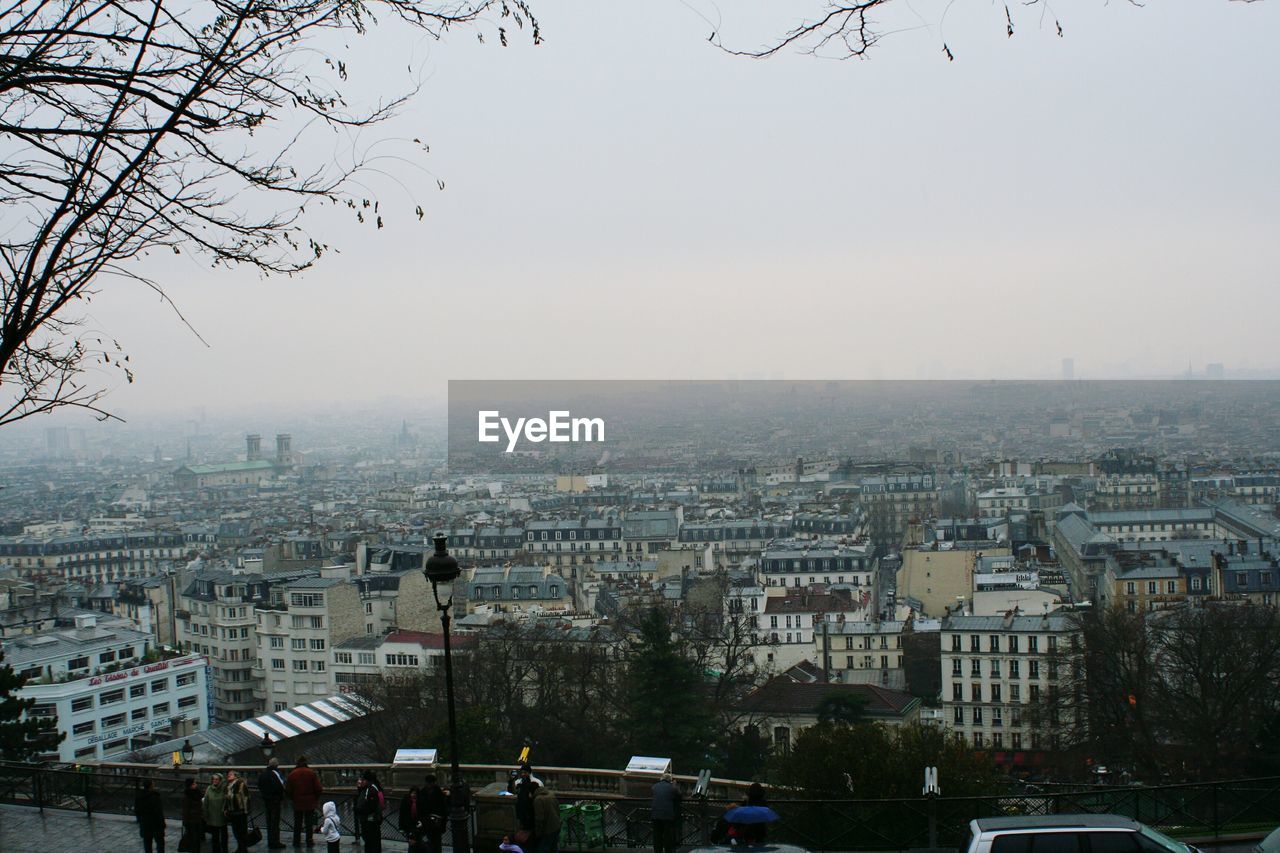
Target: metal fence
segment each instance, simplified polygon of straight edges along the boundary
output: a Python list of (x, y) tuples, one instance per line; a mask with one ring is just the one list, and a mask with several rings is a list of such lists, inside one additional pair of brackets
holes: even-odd
[[(774, 799), (769, 803), (781, 820), (768, 826), (768, 839), (817, 851), (906, 850), (929, 847), (931, 823), (939, 847), (959, 847), (971, 819), (990, 816), (1107, 813), (1129, 816), (1175, 837), (1204, 839), (1260, 835), (1280, 825), (1280, 777), (1154, 787), (1109, 787), (982, 797), (842, 800)], [(4, 765), (0, 767), (0, 803), (92, 813), (131, 814), (141, 775), (19, 765)], [(576, 797), (559, 793), (563, 818), (560, 849), (571, 851), (652, 847), (652, 830), (647, 799), (592, 796)], [(717, 835), (717, 821), (730, 803), (718, 800), (686, 799), (680, 832), (685, 845), (705, 845)], [(183, 777), (160, 771), (149, 774), (164, 799), (167, 816), (180, 816)], [(325, 792), (338, 806), (345, 833), (353, 833), (354, 787), (341, 787)], [(382, 837), (391, 840), (404, 840), (397, 826), (400, 792), (388, 791)], [(286, 803), (281, 826), (286, 839), (292, 828), (292, 812)], [(251, 815), (262, 828), (262, 803), (254, 795)]]

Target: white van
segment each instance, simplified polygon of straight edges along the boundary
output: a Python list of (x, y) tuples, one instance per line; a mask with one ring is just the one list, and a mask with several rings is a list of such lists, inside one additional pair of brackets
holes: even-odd
[(1201, 853), (1197, 848), (1172, 839), (1130, 818), (1104, 814), (1070, 814), (1060, 815), (981, 818), (970, 821), (967, 842), (961, 849), (965, 853)]

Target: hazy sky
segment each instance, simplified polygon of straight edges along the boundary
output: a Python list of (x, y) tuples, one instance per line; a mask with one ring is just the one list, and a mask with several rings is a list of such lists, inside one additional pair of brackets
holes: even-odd
[(820, 2), (535, 2), (546, 44), (481, 45), (464, 29), (437, 44), (393, 33), (353, 46), (353, 86), (368, 98), (408, 85), (413, 64), (425, 88), (385, 136), (421, 138), (430, 145), (428, 176), (387, 162), (412, 192), (381, 182), (387, 228), (356, 228), (347, 218), (317, 218), (318, 231), (343, 251), (300, 278), (262, 280), (252, 273), (213, 272), (180, 257), (153, 269), (210, 344), (207, 349), (145, 290), (114, 286), (93, 302), (93, 320), (130, 350), (139, 381), (116, 391), (108, 402), (128, 415), (204, 404), (221, 410), (267, 402), (305, 404), (442, 394), (448, 378), (800, 378), (1057, 377), (1062, 357), (1074, 356), (1078, 377), (1166, 373), (1219, 361), (1237, 367), (1274, 368), (1280, 258), (1280, 61), (1280, 2), (1069, 3), (1048, 13), (1013, 2), (1017, 33), (1007, 39), (1002, 4), (913, 0), (882, 16), (889, 34), (864, 62), (821, 60), (789, 53), (760, 62), (724, 55), (706, 41), (715, 20), (726, 43), (750, 47), (821, 9)]

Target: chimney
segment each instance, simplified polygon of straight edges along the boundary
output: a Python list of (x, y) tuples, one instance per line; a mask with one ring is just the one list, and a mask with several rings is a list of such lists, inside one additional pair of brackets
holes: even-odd
[(288, 465), (292, 463), (291, 452), (291, 434), (277, 434), (276, 439), (277, 448), (276, 461), (276, 465)]
[(96, 627), (96, 615), (88, 614), (75, 615), (75, 629), (91, 629)]
[(261, 458), (261, 436), (258, 434), (250, 434), (246, 436), (246, 460), (252, 462)]

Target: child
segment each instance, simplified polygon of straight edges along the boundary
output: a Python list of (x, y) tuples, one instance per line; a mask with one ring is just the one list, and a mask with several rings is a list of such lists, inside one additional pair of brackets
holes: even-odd
[(327, 843), (327, 853), (340, 853), (340, 823), (336, 805), (332, 800), (323, 804), (323, 822), (317, 832), (322, 835)]
[(504, 853), (524, 853), (521, 847), (511, 842), (510, 836), (504, 836), (502, 842), (499, 846), (499, 850), (504, 851)]

